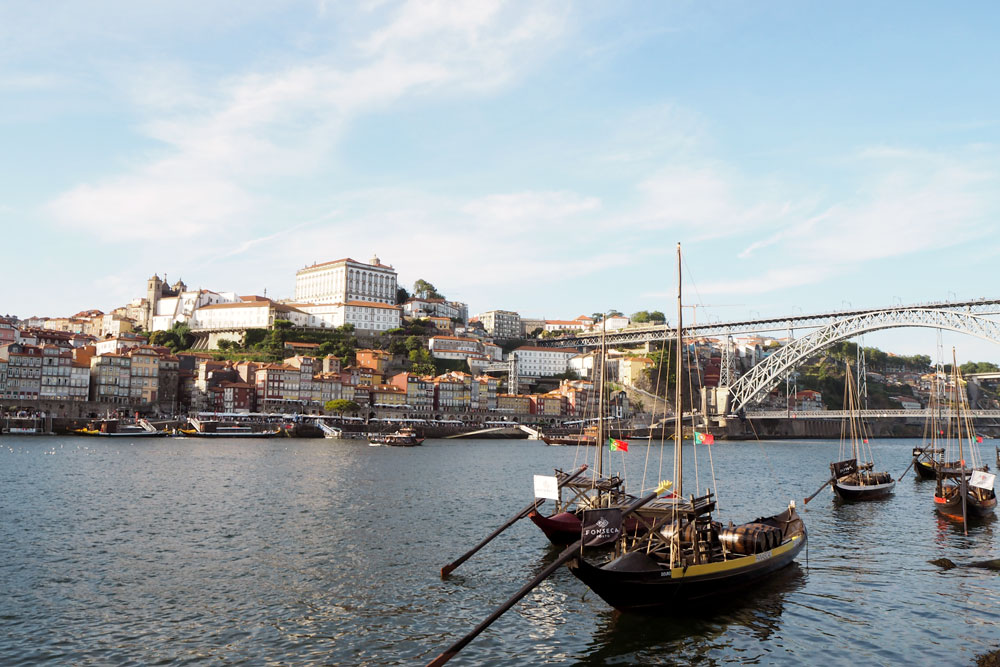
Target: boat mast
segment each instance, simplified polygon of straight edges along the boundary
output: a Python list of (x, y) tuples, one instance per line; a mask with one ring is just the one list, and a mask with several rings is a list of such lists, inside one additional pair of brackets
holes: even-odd
[(597, 453), (597, 477), (603, 477), (603, 458), (604, 436), (604, 391), (606, 348), (606, 312), (602, 317), (602, 331), (600, 353), (600, 373), (597, 385), (598, 395), (598, 425), (596, 437)]
[(960, 394), (961, 386), (961, 379), (957, 364), (957, 360), (954, 347), (953, 348), (953, 369), (952, 374), (954, 386), (954, 411), (956, 418), (956, 433), (959, 449), (959, 458), (962, 475), (964, 481), (965, 471), (965, 464), (962, 429), (962, 409), (964, 406), (964, 394)]
[(682, 312), (681, 289), (681, 246), (678, 241), (677, 248), (677, 284), (678, 288), (677, 299), (676, 363), (675, 376), (676, 383), (675, 390), (675, 423), (674, 468), (673, 475), (677, 496), (683, 496), (682, 427), (682, 400), (681, 381), (682, 357)]

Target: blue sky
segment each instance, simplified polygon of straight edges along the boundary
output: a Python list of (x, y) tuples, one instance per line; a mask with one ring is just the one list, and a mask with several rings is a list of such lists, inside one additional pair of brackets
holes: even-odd
[[(672, 309), (675, 243), (685, 246), (687, 300), (702, 321), (996, 295), (1000, 190), (997, 5), (916, 3), (573, 2), (185, 2), (0, 3), (0, 221), (5, 232), (0, 312), (59, 316), (94, 307), (109, 310), (140, 294), (153, 271), (196, 287), (290, 298), (297, 268), (346, 256), (367, 260), (374, 254), (397, 268), (402, 285), (423, 277), (476, 312), (500, 307), (559, 320), (612, 308), (627, 312)], [(933, 331), (906, 331), (869, 337), (864, 343), (903, 353), (935, 353)], [(949, 336), (963, 358), (1000, 360), (1000, 346)]]

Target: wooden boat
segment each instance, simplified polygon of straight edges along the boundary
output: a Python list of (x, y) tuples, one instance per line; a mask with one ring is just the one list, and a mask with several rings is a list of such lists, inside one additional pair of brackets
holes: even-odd
[[(535, 509), (528, 515), (534, 524), (539, 527), (553, 545), (568, 545), (580, 539), (583, 513), (588, 510), (623, 506), (635, 499), (624, 492), (624, 479), (618, 475), (604, 476), (605, 413), (604, 400), (606, 346), (602, 335), (599, 364), (595, 364), (595, 388), (598, 396), (597, 425), (586, 427), (582, 433), (565, 436), (541, 436), (547, 444), (571, 444), (587, 446), (597, 445), (595, 449), (596, 464), (591, 476), (581, 477), (556, 469), (555, 474), (559, 489), (554, 513), (547, 516)], [(631, 519), (631, 528), (636, 528), (635, 520)]]
[(939, 438), (945, 435), (944, 429), (945, 421), (941, 415), (941, 394), (943, 382), (943, 368), (939, 362), (932, 380), (928, 410), (929, 414), (924, 431), (924, 444), (919, 447), (914, 447), (912, 451), (913, 459), (913, 466), (919, 479), (928, 480), (936, 479), (939, 468), (959, 467), (959, 461), (945, 462), (945, 449), (939, 445)]
[[(683, 498), (682, 402), (680, 373), (677, 373), (675, 401), (674, 476), (675, 492), (655, 499), (634, 510), (634, 514), (645, 529), (638, 534), (623, 531), (613, 558), (601, 564), (591, 564), (578, 555), (567, 562), (570, 571), (609, 604), (619, 610), (648, 610), (686, 612), (692, 602), (731, 595), (789, 565), (805, 546), (807, 539), (806, 527), (796, 511), (794, 501), (782, 512), (741, 525), (724, 527), (711, 519), (716, 506), (713, 492), (700, 497)], [(678, 282), (677, 369), (683, 368), (682, 314), (680, 283), (680, 248), (678, 244)]]
[(792, 563), (806, 543), (806, 530), (792, 503), (784, 512), (739, 526), (722, 527), (710, 519), (715, 506), (713, 494), (697, 498), (652, 501), (636, 512), (647, 524), (648, 532), (639, 545), (634, 545), (610, 562), (600, 566), (592, 565), (581, 557), (569, 562), (570, 570), (611, 606), (622, 611), (673, 609), (682, 613), (686, 608), (685, 603), (732, 595)]
[(943, 459), (944, 449), (937, 447), (928, 446), (924, 447), (914, 447), (912, 451), (913, 461), (913, 466), (919, 479), (928, 480), (936, 479), (937, 472), (937, 468), (941, 466)]
[(392, 446), (402, 446), (406, 447), (419, 445), (423, 442), (425, 438), (417, 434), (414, 429), (407, 427), (403, 427), (392, 433), (379, 433), (369, 434), (367, 437), (369, 444), (380, 444)]
[(865, 426), (858, 414), (859, 407), (851, 369), (848, 363), (845, 374), (845, 404), (848, 414), (843, 423), (840, 445), (841, 459), (849, 452), (851, 458), (832, 463), (830, 467), (833, 490), (837, 498), (848, 501), (876, 500), (890, 495), (894, 491), (895, 482), (889, 472), (874, 472), (874, 462)]
[[(557, 502), (556, 512), (548, 517), (535, 510), (528, 515), (535, 525), (539, 527), (553, 545), (568, 545), (581, 538), (582, 518), (582, 510), (602, 507), (617, 506), (628, 502), (631, 498), (621, 490), (624, 480), (618, 476), (569, 479), (569, 473), (556, 469), (556, 475), (560, 489), (560, 498)], [(567, 492), (567, 498), (563, 498), (562, 491)]]
[(981, 461), (978, 444), (981, 439), (974, 433), (966, 392), (953, 348), (953, 382), (957, 397), (955, 426), (952, 430), (949, 418), (948, 435), (945, 458), (957, 448), (958, 465), (942, 465), (937, 470), (934, 498), (935, 508), (939, 513), (966, 523), (969, 517), (985, 517), (994, 514), (997, 502), (994, 486), (996, 477), (989, 472), (989, 467)]

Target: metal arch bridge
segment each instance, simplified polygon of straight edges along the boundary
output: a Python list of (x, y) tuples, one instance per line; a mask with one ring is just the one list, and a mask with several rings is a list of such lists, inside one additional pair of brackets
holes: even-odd
[[(905, 418), (918, 419), (922, 421), (935, 414), (942, 418), (954, 418), (958, 415), (953, 411), (939, 411), (924, 409), (887, 409), (883, 410), (860, 410), (853, 412), (845, 410), (821, 410), (799, 411), (777, 410), (761, 410), (747, 411), (744, 416), (749, 419), (842, 419), (854, 416), (864, 419)], [(968, 414), (975, 419), (1000, 419), (1000, 410), (993, 409), (970, 410)]]
[(789, 343), (757, 364), (728, 388), (729, 393), (728, 410), (724, 405), (722, 412), (737, 413), (768, 391), (788, 370), (815, 353), (839, 341), (850, 339), (867, 332), (898, 327), (923, 327), (950, 330), (975, 336), (996, 343), (1000, 343), (1000, 323), (966, 311), (904, 307), (857, 314), (838, 320)]
[[(1000, 314), (1000, 299), (981, 298), (972, 300), (942, 301), (902, 305), (885, 308), (853, 309), (812, 314), (710, 323), (687, 327), (682, 331), (685, 339), (780, 331), (785, 332), (823, 327), (835, 322), (854, 317), (887, 312), (897, 312), (913, 310), (929, 310), (962, 312), (972, 315), (987, 315)], [(627, 346), (667, 340), (675, 336), (675, 328), (665, 324), (645, 327), (636, 327), (618, 331), (586, 333), (534, 341), (535, 345), (546, 347), (594, 348), (601, 346), (602, 336), (608, 346)]]

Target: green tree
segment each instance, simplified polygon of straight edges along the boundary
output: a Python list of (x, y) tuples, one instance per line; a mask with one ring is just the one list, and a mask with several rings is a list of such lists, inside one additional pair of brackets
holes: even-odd
[(992, 373), (1000, 370), (996, 364), (989, 362), (967, 362), (958, 367), (964, 376), (971, 373)]
[(410, 351), (408, 356), (411, 363), (415, 365), (424, 364), (428, 364), (433, 365), (434, 360), (429, 350), (425, 348), (418, 348)]
[(426, 292), (426, 298), (442, 299), (444, 296), (438, 292), (432, 284), (423, 279), (419, 279), (414, 283), (413, 290), (414, 295), (419, 295), (424, 292)]
[(360, 406), (355, 401), (344, 399), (336, 399), (325, 402), (324, 406), (325, 410), (329, 412), (335, 412), (341, 415), (348, 412), (356, 413), (360, 410)]
[(630, 319), (634, 323), (646, 323), (651, 320), (649, 311), (642, 310), (632, 314)]
[(410, 299), (410, 295), (404, 287), (398, 286), (396, 292), (396, 305), (401, 305)]
[(666, 322), (666, 318), (663, 312), (659, 311), (649, 311), (649, 317), (650, 321), (661, 324)]
[(219, 339), (217, 343), (217, 348), (224, 351), (228, 351), (232, 349), (237, 347), (237, 345), (234, 341), (227, 339)]

